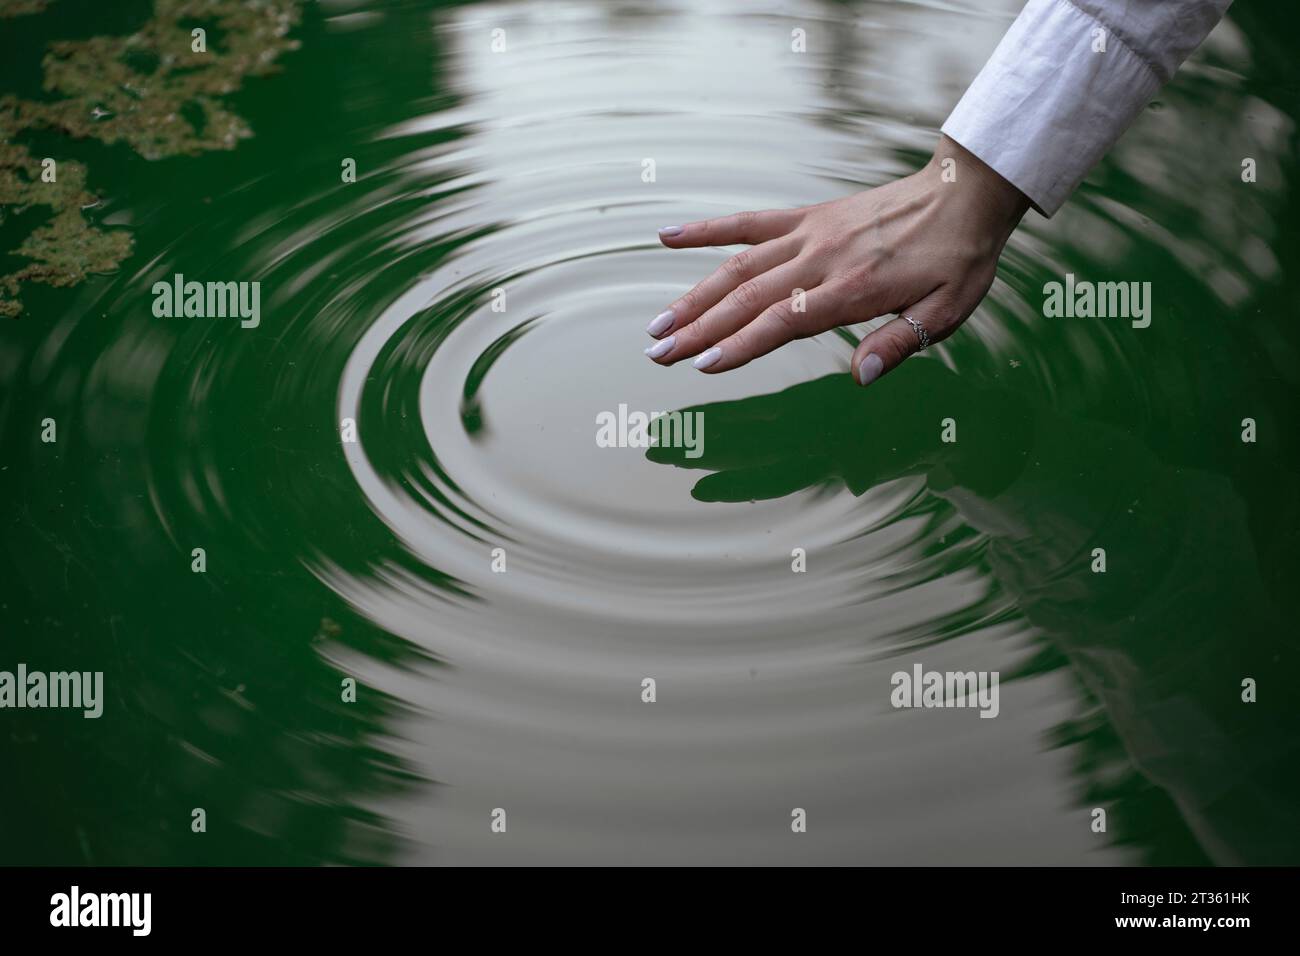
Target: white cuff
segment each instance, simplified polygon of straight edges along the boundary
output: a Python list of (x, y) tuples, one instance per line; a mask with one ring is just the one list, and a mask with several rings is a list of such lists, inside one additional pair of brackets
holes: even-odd
[(1151, 65), (1105, 25), (1067, 0), (1030, 0), (942, 127), (942, 131), (1022, 191), (1045, 216), (1053, 216), (1087, 173), (1113, 145), (1163, 84)]

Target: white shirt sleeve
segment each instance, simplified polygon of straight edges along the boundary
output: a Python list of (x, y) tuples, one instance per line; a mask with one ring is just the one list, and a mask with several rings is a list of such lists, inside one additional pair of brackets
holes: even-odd
[(1090, 169), (1108, 150), (1222, 17), (1232, 0), (1030, 0), (942, 127), (942, 131), (1022, 191), (1044, 215), (1053, 216)]

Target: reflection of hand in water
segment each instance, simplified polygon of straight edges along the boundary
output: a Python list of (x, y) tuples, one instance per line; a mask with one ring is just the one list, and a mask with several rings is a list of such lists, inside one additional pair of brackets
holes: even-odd
[[(652, 461), (715, 472), (698, 481), (692, 495), (703, 501), (747, 501), (780, 497), (806, 487), (838, 480), (858, 495), (877, 484), (912, 474), (929, 474), (932, 487), (950, 485), (959, 479), (990, 494), (1020, 465), (1031, 442), (1031, 417), (1010, 394), (976, 391), (937, 362), (916, 362), (908, 374), (882, 385), (869, 402), (845, 376), (828, 376), (770, 395), (694, 407), (690, 412), (702, 412), (707, 438), (702, 456), (691, 460), (676, 448), (651, 448), (647, 455)], [(941, 419), (961, 412), (961, 442), (939, 442)]]
[[(688, 459), (681, 448), (651, 448), (650, 461), (712, 472), (698, 480), (692, 495), (706, 502), (738, 502), (774, 498), (837, 481), (859, 496), (876, 484), (909, 475), (925, 475), (929, 491), (948, 501), (968, 524), (987, 535), (986, 563), (1024, 616), (1054, 642), (1085, 686), (1099, 700), (1134, 764), (1173, 799), (1206, 852), (1218, 863), (1300, 863), (1300, 757), (1290, 696), (1297, 683), (1296, 655), (1262, 585), (1245, 509), (1230, 483), (1218, 476), (1164, 463), (1131, 434), (1110, 426), (1057, 414), (1044, 403), (1001, 390), (977, 388), (936, 361), (919, 361), (866, 394), (837, 374), (769, 395), (699, 406), (707, 438), (702, 458)], [(1241, 679), (1266, 677), (1274, 697), (1251, 704), (1241, 702)], [(940, 442), (940, 421), (954, 418), (958, 441)], [(1093, 549), (1106, 548), (1108, 572), (1093, 573)]]

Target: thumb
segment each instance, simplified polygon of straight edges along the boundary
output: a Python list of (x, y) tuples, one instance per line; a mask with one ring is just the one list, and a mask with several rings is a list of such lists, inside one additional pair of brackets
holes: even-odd
[(854, 353), (850, 366), (859, 385), (866, 386), (892, 370), (922, 348), (922, 335), (913, 322), (925, 332), (927, 345), (946, 338), (956, 324), (951, 321), (951, 311), (947, 303), (947, 297), (937, 290), (910, 308), (901, 310), (896, 318), (876, 329), (863, 338)]

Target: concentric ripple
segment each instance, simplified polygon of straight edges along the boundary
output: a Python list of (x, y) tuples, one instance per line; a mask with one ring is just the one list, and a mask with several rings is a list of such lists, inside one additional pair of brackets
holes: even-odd
[[(991, 296), (958, 336), (866, 393), (851, 387), (847, 360), (866, 325), (800, 342), (724, 377), (656, 367), (642, 356), (645, 322), (726, 258), (727, 250), (665, 251), (656, 227), (743, 209), (805, 205), (883, 183), (918, 166), (946, 113), (1010, 19), (934, 4), (517, 4), (420, 9), (326, 3), (287, 69), (326, 87), (338, 114), (295, 123), (276, 100), (238, 161), (178, 209), (142, 190), (108, 205), (153, 253), (80, 302), (27, 356), (8, 359), (46, 408), (80, 422), (48, 486), (79, 479), (100, 525), (74, 553), (127, 558), (101, 577), (106, 592), (147, 593), (129, 570), (179, 562), (206, 546), (212, 585), (152, 596), (167, 611), (146, 615), (122, 598), (128, 643), (175, 648), (173, 657), (140, 665), (130, 713), (159, 722), (176, 747), (181, 791), (227, 781), (231, 813), (252, 849), (281, 838), (273, 819), (302, 821), (298, 858), (414, 862), (1095, 862), (1198, 857), (1216, 823), (1195, 818), (1196, 782), (1147, 765), (1143, 751), (1182, 746), (1123, 706), (1168, 659), (1134, 650), (1123, 627), (1161, 627), (1162, 576), (1149, 599), (1086, 573), (1099, 537), (1120, 560), (1165, 568), (1192, 494), (1234, 500), (1225, 483), (1190, 484), (1168, 461), (1215, 472), (1178, 429), (1206, 417), (1204, 377), (1222, 355), (1254, 347), (1227, 323), (1277, 279), (1267, 188), (1213, 208), (1188, 202), (1210, 174), (1187, 154), (1208, 128), (1248, 141), (1266, 165), (1290, 120), (1258, 98), (1249, 128), (1236, 108), (1198, 95), (1211, 68), (1221, 96), (1242, 98), (1249, 46), (1230, 23), (1106, 163), (1099, 180), (1054, 221), (1032, 220), (1013, 238)], [(262, 281), (262, 327), (153, 318), (145, 290), (171, 274)], [(1041, 286), (1064, 275), (1156, 281), (1156, 322), (1142, 332), (1121, 321), (1043, 319)], [(893, 710), (890, 675), (916, 662), (929, 669), (1001, 671), (1001, 715)], [(597, 415), (618, 410), (703, 412), (702, 457), (598, 446)], [(1108, 843), (1088, 831), (1087, 812), (1103, 779), (1118, 805), (1145, 808)], [(336, 76), (330, 57), (347, 48), (385, 50), (393, 72), (374, 62)], [(358, 679), (362, 717), (336, 703), (339, 676)], [(188, 718), (186, 694), (201, 685), (215, 696), (207, 717)], [(808, 808), (810, 832), (791, 841), (790, 808)], [(1190, 591), (1220, 572), (1206, 565), (1179, 580)], [(358, 182), (337, 182), (340, 159), (357, 159)], [(510, 815), (507, 837), (488, 829), (495, 807)], [(1226, 372), (1223, 389), (1248, 396), (1244, 375)], [(808, 53), (791, 51), (792, 29), (806, 32)], [(288, 751), (299, 770), (266, 770)]]

